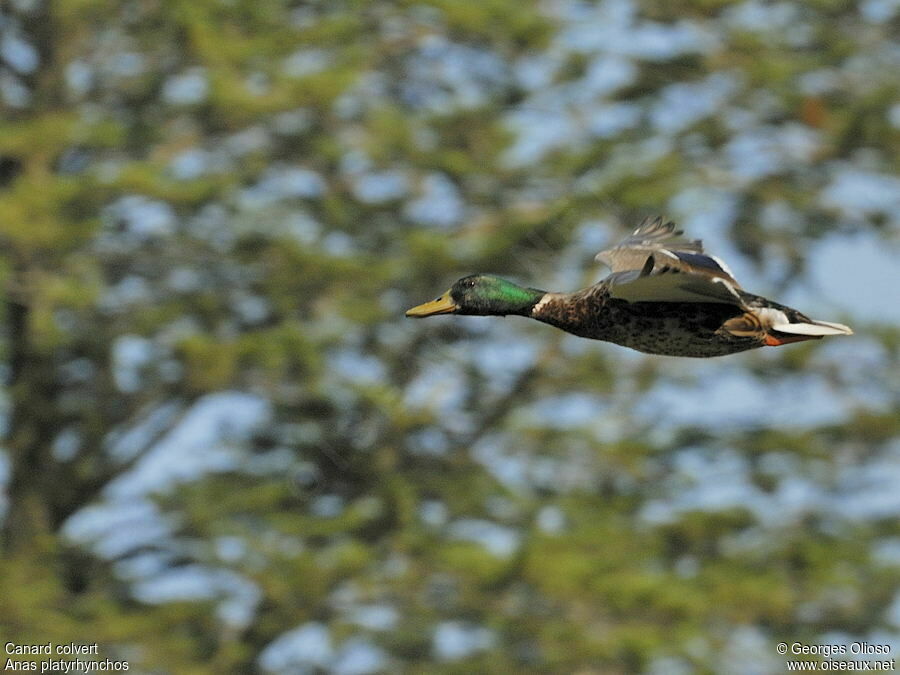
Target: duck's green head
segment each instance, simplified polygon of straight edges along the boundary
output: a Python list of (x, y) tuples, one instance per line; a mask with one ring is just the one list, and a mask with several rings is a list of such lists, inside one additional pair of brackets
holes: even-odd
[(546, 292), (537, 289), (521, 287), (513, 283), (491, 275), (477, 274), (459, 279), (447, 292), (435, 299), (407, 310), (406, 316), (422, 318), (439, 314), (483, 315), (501, 315), (514, 314), (528, 316), (534, 306)]

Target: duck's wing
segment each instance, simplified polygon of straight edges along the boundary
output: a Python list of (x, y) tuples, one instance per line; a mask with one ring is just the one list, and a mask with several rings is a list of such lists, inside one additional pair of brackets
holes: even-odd
[(614, 271), (607, 279), (612, 296), (632, 302), (646, 301), (659, 302), (718, 302), (741, 305), (740, 286), (725, 263), (716, 257), (704, 253), (701, 241), (684, 239), (674, 223), (659, 218), (645, 219), (633, 234), (617, 245), (596, 255), (596, 259), (605, 263)]

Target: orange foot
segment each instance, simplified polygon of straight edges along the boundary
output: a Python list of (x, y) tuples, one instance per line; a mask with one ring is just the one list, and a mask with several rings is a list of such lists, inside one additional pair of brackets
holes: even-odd
[(768, 333), (765, 338), (765, 344), (768, 346), (778, 346), (806, 340), (816, 339), (820, 339), (823, 337), (819, 335), (797, 335), (786, 337), (776, 337)]

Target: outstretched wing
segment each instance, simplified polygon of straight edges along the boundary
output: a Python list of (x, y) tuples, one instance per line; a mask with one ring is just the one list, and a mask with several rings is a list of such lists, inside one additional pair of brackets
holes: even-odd
[(632, 302), (646, 301), (663, 302), (717, 302), (740, 304), (739, 285), (724, 262), (714, 256), (704, 254), (701, 241), (684, 239), (682, 230), (677, 230), (674, 223), (658, 217), (654, 219), (645, 219), (632, 235), (614, 247), (601, 252), (595, 257), (612, 268), (613, 274), (608, 278), (611, 295)]

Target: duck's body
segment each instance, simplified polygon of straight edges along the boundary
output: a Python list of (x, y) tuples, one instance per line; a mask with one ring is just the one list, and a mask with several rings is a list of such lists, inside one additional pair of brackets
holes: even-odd
[[(631, 302), (611, 297), (606, 282), (601, 283), (571, 294), (547, 293), (529, 316), (578, 336), (610, 342), (646, 353), (694, 357), (709, 357), (727, 355), (767, 345), (765, 335), (736, 335), (723, 328), (727, 321), (741, 318), (747, 311), (736, 305), (706, 302)], [(757, 296), (743, 294), (748, 304), (761, 308), (775, 308), (802, 321), (809, 321), (800, 313)]]
[(730, 354), (761, 346), (755, 338), (733, 336), (719, 329), (724, 322), (740, 314), (733, 306), (711, 303), (682, 303), (648, 302), (632, 303), (610, 297), (602, 283), (572, 294), (548, 294), (546, 300), (531, 317), (581, 337), (606, 341), (647, 353), (696, 357), (709, 357)]
[(795, 310), (742, 290), (721, 260), (703, 254), (701, 242), (680, 240), (673, 224), (658, 219), (645, 221), (628, 240), (596, 256), (611, 266), (614, 273), (593, 286), (571, 293), (555, 293), (521, 287), (501, 279), (485, 275), (465, 276), (440, 298), (409, 310), (406, 315), (423, 317), (444, 313), (487, 315), (520, 315), (539, 320), (578, 336), (611, 342), (647, 353), (691, 357), (721, 356), (764, 346), (774, 346), (831, 335), (853, 333), (846, 325), (812, 320)]

